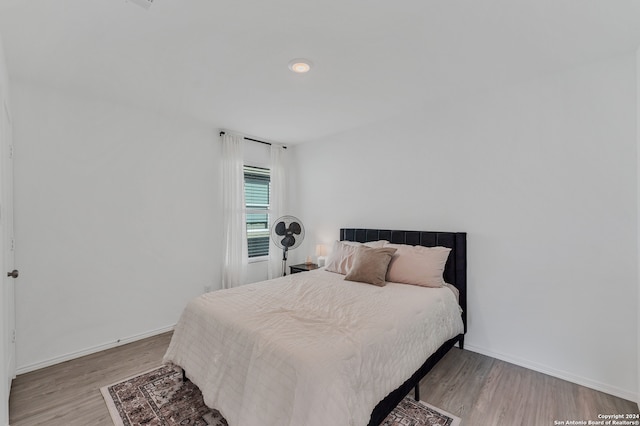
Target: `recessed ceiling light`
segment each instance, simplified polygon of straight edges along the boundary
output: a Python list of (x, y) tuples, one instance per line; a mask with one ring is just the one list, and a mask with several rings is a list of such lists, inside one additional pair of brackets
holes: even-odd
[(308, 72), (311, 68), (312, 66), (312, 62), (307, 59), (297, 58), (292, 60), (291, 60), (288, 65), (289, 69), (294, 72), (299, 73), (304, 73)]

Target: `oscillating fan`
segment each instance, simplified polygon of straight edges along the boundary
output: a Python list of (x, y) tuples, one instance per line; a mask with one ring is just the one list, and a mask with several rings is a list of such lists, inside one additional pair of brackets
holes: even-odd
[(282, 275), (286, 276), (286, 266), (288, 251), (297, 248), (303, 241), (305, 234), (304, 227), (299, 219), (293, 216), (283, 216), (273, 222), (271, 229), (271, 238), (275, 245), (283, 250), (282, 267)]

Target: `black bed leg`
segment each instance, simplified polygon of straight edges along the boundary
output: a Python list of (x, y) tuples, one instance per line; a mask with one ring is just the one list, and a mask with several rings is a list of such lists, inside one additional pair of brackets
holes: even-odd
[(459, 339), (458, 344), (459, 342), (459, 347), (462, 351), (464, 348), (464, 335), (462, 335)]
[(182, 379), (183, 383), (187, 381), (186, 374), (185, 370), (184, 369), (180, 369), (182, 370)]
[(420, 399), (419, 383), (415, 385), (414, 392), (414, 399), (417, 401), (421, 400)]

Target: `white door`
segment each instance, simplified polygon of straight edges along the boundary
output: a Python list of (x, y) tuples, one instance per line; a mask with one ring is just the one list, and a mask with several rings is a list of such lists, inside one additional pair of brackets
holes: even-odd
[(3, 101), (0, 116), (0, 272), (2, 279), (2, 308), (3, 312), (1, 337), (3, 342), (2, 370), (2, 397), (0, 413), (0, 423), (8, 425), (8, 402), (11, 383), (15, 373), (15, 276), (9, 276), (7, 272), (12, 272), (14, 268), (13, 204), (13, 151), (12, 124), (10, 112), (7, 106)]

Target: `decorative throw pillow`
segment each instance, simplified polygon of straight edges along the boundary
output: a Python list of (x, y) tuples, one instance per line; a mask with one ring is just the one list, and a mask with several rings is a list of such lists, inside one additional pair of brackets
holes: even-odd
[(354, 281), (372, 284), (378, 286), (385, 286), (385, 278), (389, 264), (393, 255), (397, 249), (388, 247), (380, 248), (370, 248), (365, 246), (361, 246), (357, 248), (352, 267), (346, 275), (344, 280)]
[(442, 287), (445, 283), (443, 277), (444, 269), (451, 249), (444, 247), (429, 247), (391, 244), (386, 244), (385, 247), (398, 249), (390, 262), (386, 277), (386, 280), (390, 282), (410, 284), (429, 287)]
[(324, 269), (327, 271), (339, 273), (343, 275), (347, 274), (351, 268), (357, 248), (364, 245), (369, 247), (382, 248), (387, 241), (383, 240), (378, 241), (363, 243), (348, 241), (335, 241), (331, 253), (328, 258)]

